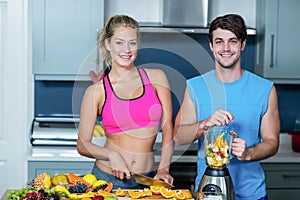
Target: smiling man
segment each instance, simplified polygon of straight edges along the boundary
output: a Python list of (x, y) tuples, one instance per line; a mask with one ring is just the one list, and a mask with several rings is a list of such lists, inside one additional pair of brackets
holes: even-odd
[(245, 22), (241, 16), (234, 14), (229, 14), (224, 16), (219, 17), (212, 21), (209, 31), (209, 36), (210, 48), (213, 53), (215, 61), (215, 69), (204, 74), (187, 80), (187, 87), (185, 93), (183, 102), (176, 118), (174, 132), (174, 139), (177, 145), (181, 145), (191, 143), (198, 140), (198, 158), (197, 162), (198, 172), (195, 185), (197, 191), (202, 177), (206, 168), (203, 145), (204, 133), (209, 129), (215, 126), (232, 126), (238, 136), (232, 141), (232, 155), (234, 156), (227, 167), (230, 173), (233, 183), (235, 191), (235, 199), (240, 200), (267, 200), (265, 177), (259, 161), (267, 158), (277, 153), (279, 144), (279, 137), (280, 125), (278, 109), (277, 93), (275, 87), (272, 82), (243, 69), (241, 65), (241, 53), (245, 48), (247, 35)]

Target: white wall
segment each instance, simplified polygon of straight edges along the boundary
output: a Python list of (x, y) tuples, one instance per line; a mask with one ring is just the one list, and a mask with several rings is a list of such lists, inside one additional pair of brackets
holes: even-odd
[[(106, 7), (105, 8), (105, 19), (106, 19), (113, 15), (118, 14), (125, 14), (129, 15), (133, 17), (140, 22), (161, 22), (162, 16), (162, 12), (163, 0), (110, 0), (105, 0)], [(247, 26), (255, 28), (256, 26), (256, 0), (209, 0), (209, 13), (208, 20), (209, 22), (217, 16), (229, 13), (235, 13), (239, 14), (244, 17)]]

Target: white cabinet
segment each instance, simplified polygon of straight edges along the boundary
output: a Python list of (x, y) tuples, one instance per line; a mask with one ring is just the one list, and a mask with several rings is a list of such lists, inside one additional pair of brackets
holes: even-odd
[(280, 83), (300, 83), (300, 63), (298, 58), (299, 56), (300, 36), (300, 27), (297, 25), (300, 18), (300, 0), (259, 0), (257, 3), (257, 42), (258, 44), (256, 72), (261, 75), (274, 81)]
[(95, 70), (96, 66), (97, 50), (97, 42), (96, 38), (97, 34), (97, 29), (101, 30), (104, 23), (104, 0), (32, 0), (32, 36), (33, 48), (33, 72), (36, 78), (41, 78), (46, 75), (53, 75), (59, 79), (59, 76), (70, 76), (72, 80), (74, 77), (87, 75), (91, 69)]
[(87, 162), (77, 161), (28, 161), (28, 180), (31, 180), (38, 176), (38, 175), (46, 172), (53, 176), (57, 174), (67, 174), (70, 172), (75, 174), (79, 176), (82, 176), (91, 172), (94, 165), (94, 161)]

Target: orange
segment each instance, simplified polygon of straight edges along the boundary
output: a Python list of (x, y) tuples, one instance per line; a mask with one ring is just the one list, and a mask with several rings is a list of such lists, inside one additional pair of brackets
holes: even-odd
[(183, 190), (176, 190), (174, 196), (176, 199), (181, 200), (185, 199), (185, 196), (183, 192), (181, 191)]
[(152, 191), (148, 188), (144, 188), (143, 192), (142, 193), (143, 198), (144, 197), (148, 196), (152, 196)]
[(142, 191), (128, 190), (128, 194), (129, 194), (131, 198), (136, 199), (142, 197)]
[(182, 190), (182, 192), (187, 200), (188, 199), (194, 198), (193, 197), (190, 191), (188, 190)]
[(160, 190), (161, 195), (166, 198), (170, 198), (174, 197), (176, 190), (169, 189), (167, 188), (161, 187)]
[(150, 186), (150, 190), (154, 193), (152, 194), (160, 194), (160, 188), (162, 187), (156, 186)]
[(120, 197), (124, 197), (125, 196), (125, 192), (120, 188), (118, 188), (116, 192), (116, 195)]

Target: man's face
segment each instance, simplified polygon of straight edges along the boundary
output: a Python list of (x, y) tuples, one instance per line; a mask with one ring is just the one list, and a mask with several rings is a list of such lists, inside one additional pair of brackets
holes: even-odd
[(213, 40), (211, 44), (210, 42), (210, 48), (213, 53), (216, 62), (216, 66), (219, 66), (223, 68), (232, 68), (240, 64), (240, 56), (245, 46), (246, 42), (245, 40), (242, 44), (241, 42), (236, 36), (235, 34), (228, 30), (218, 28), (214, 31), (213, 32)]

